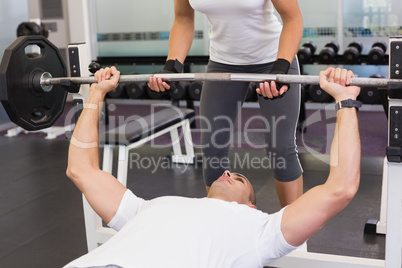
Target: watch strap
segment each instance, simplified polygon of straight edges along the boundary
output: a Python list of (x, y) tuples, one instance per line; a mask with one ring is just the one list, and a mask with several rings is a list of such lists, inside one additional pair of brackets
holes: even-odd
[(358, 110), (362, 105), (362, 103), (361, 102), (357, 100), (347, 99), (348, 100), (343, 100), (337, 103), (336, 102), (335, 109), (337, 111), (342, 108), (349, 108), (354, 107)]

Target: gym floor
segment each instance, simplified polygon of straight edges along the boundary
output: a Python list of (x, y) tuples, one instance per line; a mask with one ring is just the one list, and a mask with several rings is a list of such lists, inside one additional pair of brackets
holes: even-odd
[[(0, 161), (1, 165), (0, 194), (0, 267), (16, 268), (27, 267), (60, 267), (87, 252), (81, 194), (65, 174), (67, 160), (68, 142), (62, 138), (47, 140), (40, 134), (22, 134), (17, 137), (0, 136)], [(385, 235), (365, 235), (363, 229), (367, 219), (379, 219), (382, 176), (382, 167), (387, 137), (385, 112), (378, 111), (370, 112), (360, 111), (360, 127), (362, 139), (362, 153), (361, 184), (358, 193), (346, 209), (329, 222), (325, 227), (308, 241), (308, 251), (313, 252), (380, 259), (384, 259), (385, 251)], [(191, 197), (204, 197), (205, 191), (202, 176), (202, 168), (200, 164), (186, 166), (182, 165), (164, 165), (154, 172), (155, 166), (143, 167), (138, 168), (135, 163), (128, 171), (128, 188), (138, 195), (146, 199), (164, 195), (179, 195)], [(272, 171), (268, 169), (254, 169), (241, 166), (235, 171), (245, 174), (254, 185), (257, 197), (257, 207), (263, 211), (271, 213), (280, 209), (274, 186)], [(316, 185), (324, 182), (327, 177), (329, 169), (328, 165), (303, 147), (299, 146), (300, 160), (304, 170), (305, 191)], [(170, 148), (154, 148), (148, 144), (132, 152), (143, 158), (166, 160), (170, 152)], [(236, 157), (265, 158), (265, 151), (241, 147), (232, 149), (230, 155), (233, 161)], [(315, 128), (310, 126), (304, 136), (310, 135), (310, 139), (322, 140)]]

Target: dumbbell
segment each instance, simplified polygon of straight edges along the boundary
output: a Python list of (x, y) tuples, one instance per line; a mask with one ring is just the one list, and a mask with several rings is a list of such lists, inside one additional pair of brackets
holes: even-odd
[(49, 34), (49, 31), (46, 26), (42, 23), (39, 26), (37, 23), (33, 22), (23, 22), (19, 24), (17, 28), (17, 37), (21, 36), (36, 35), (41, 35), (45, 37), (46, 38), (48, 38)]
[(95, 72), (101, 69), (101, 65), (97, 62), (94, 62), (94, 61), (90, 63), (88, 67), (88, 70), (93, 74), (97, 73)]
[(345, 50), (343, 54), (343, 58), (346, 63), (349, 64), (353, 64), (358, 62), (363, 48), (363, 46), (361, 43), (357, 42), (351, 42)]
[[(124, 84), (125, 92), (130, 99), (140, 99), (144, 97), (147, 87), (147, 82), (141, 81), (143, 82), (131, 82)], [(138, 73), (134, 72), (135, 73), (130, 73), (133, 75), (138, 75)]]
[(118, 99), (123, 99), (127, 98), (127, 93), (126, 95), (125, 86), (123, 84), (119, 84), (115, 89), (109, 92), (108, 92), (106, 96), (109, 98)]
[(188, 88), (190, 83), (188, 82), (182, 82), (184, 81), (177, 83), (176, 89), (170, 92), (170, 96), (172, 100), (176, 101), (180, 100), (185, 99), (185, 98), (187, 94)]
[(315, 102), (324, 103), (330, 102), (332, 99), (331, 95), (330, 95), (322, 89), (321, 89), (319, 85), (311, 85), (308, 90), (311, 101)]
[(169, 98), (169, 94), (163, 93), (165, 94), (162, 94), (158, 92), (156, 92), (152, 90), (146, 85), (145, 88), (145, 93), (147, 94), (145, 94), (148, 98), (155, 99), (168, 100)]
[[(377, 87), (362, 87), (360, 93), (358, 97), (359, 100), (366, 104), (380, 104), (381, 102), (381, 95)], [(383, 78), (385, 77), (379, 74), (373, 74), (375, 75), (371, 75), (370, 78)]]
[(189, 82), (180, 82), (176, 84), (176, 89), (171, 91), (171, 90), (164, 91), (164, 93), (162, 94), (151, 90), (146, 84), (145, 82), (144, 86), (144, 90), (151, 99), (169, 99), (169, 96), (172, 101), (177, 101), (183, 99), (184, 99), (187, 93)]
[(191, 99), (194, 100), (200, 100), (201, 93), (202, 89), (202, 82), (198, 81), (193, 81), (195, 82), (191, 82), (188, 89), (188, 93)]
[(375, 42), (372, 46), (368, 54), (368, 59), (369, 63), (377, 65), (377, 64), (381, 64), (384, 60), (384, 56), (387, 49), (387, 45), (385, 42), (379, 41), (380, 42)]
[(147, 86), (145, 82), (130, 82), (132, 83), (127, 83), (125, 86), (125, 91), (130, 99), (140, 99), (144, 97)]
[(326, 44), (319, 54), (319, 59), (320, 63), (325, 64), (329, 64), (334, 62), (336, 58), (336, 56), (339, 50), (339, 44), (334, 41), (331, 42)]
[(299, 49), (297, 54), (299, 62), (303, 64), (304, 64), (312, 62), (313, 56), (316, 51), (316, 47), (317, 48), (315, 43), (311, 41), (304, 43), (300, 49)]

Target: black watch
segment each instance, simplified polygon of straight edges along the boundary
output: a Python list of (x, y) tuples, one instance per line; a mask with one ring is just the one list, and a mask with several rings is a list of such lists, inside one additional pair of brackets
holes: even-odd
[(343, 100), (337, 103), (336, 102), (335, 109), (337, 111), (342, 108), (349, 108), (354, 107), (358, 110), (362, 105), (363, 104), (359, 101), (350, 99), (346, 99), (348, 100)]

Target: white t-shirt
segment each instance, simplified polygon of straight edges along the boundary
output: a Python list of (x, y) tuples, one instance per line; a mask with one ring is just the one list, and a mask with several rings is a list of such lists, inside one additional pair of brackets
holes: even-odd
[(275, 61), (279, 43), (279, 37), (283, 27), (274, 13), (274, 8), (270, 0), (188, 0), (192, 8), (206, 15), (211, 25), (210, 46), (210, 59), (217, 62), (236, 65), (247, 65), (265, 63)]
[(108, 225), (119, 232), (101, 246), (64, 267), (90, 267), (116, 265), (127, 268), (133, 267), (138, 268), (144, 267), (148, 268), (173, 267), (177, 268), (200, 267), (210, 268), (219, 267), (262, 267), (296, 249), (286, 242), (280, 230), (281, 219), (283, 210), (271, 215), (238, 203), (209, 198), (162, 197), (147, 201), (137, 197), (129, 190), (127, 190), (116, 215)]

